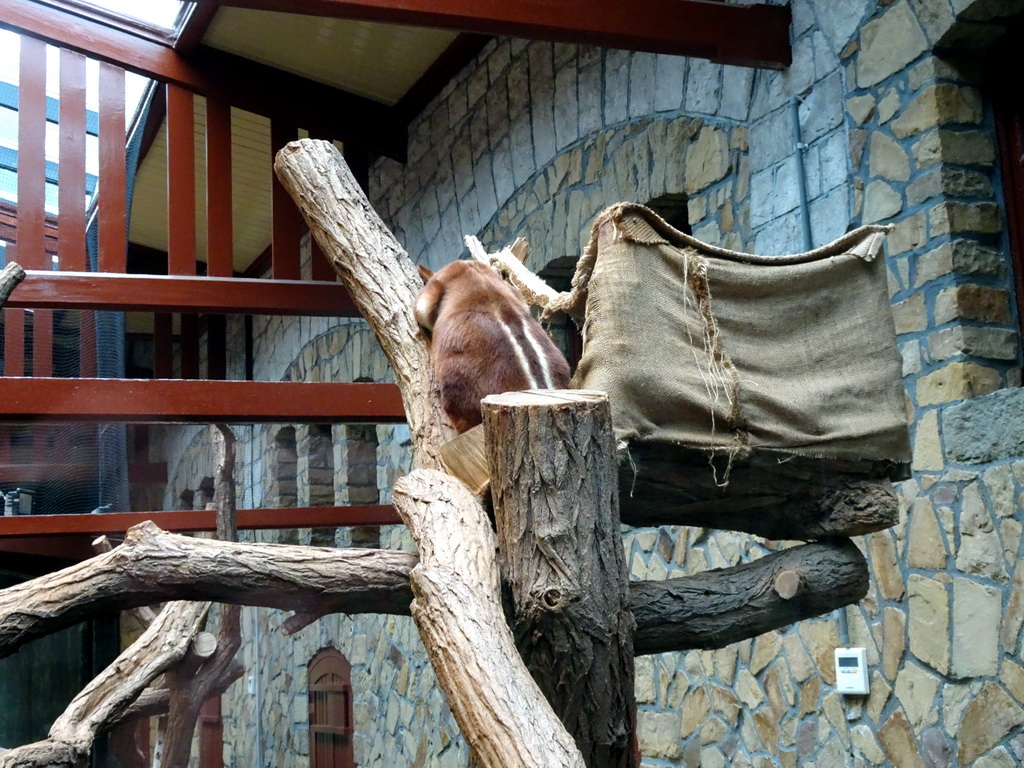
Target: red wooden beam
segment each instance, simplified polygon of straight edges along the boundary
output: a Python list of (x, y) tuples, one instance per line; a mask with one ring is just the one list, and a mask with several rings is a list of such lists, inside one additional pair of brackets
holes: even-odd
[(186, 277), (159, 275), (133, 275), (31, 270), (24, 281), (14, 290), (5, 306), (12, 308), (41, 308), (159, 312), (186, 312), (354, 317), (360, 316), (346, 289), (341, 284), (287, 280), (266, 280), (247, 278)]
[(90, 544), (94, 538), (86, 535), (71, 535), (65, 536), (25, 537), (6, 539), (0, 535), (0, 552), (4, 552), (4, 563), (7, 570), (28, 575), (41, 575), (66, 566), (89, 558), (96, 555)]
[(392, 384), (184, 380), (86, 379), (2, 377), (0, 381), (0, 422), (44, 422), (213, 423), (221, 422), (250, 423), (292, 422), (303, 423), (404, 423), (405, 415), (398, 388)]
[(193, 7), (188, 17), (182, 25), (178, 35), (173, 44), (174, 50), (183, 55), (188, 55), (194, 52), (199, 46), (219, 8), (219, 2), (212, 0), (201, 5)]
[[(0, 517), (0, 538), (81, 535), (95, 536), (122, 533), (133, 525), (150, 520), (167, 532), (192, 532), (216, 530), (216, 513), (212, 510), (184, 511), (48, 515)], [(384, 525), (401, 524), (401, 519), (391, 506), (368, 505), (341, 507), (278, 508), (243, 509), (237, 511), (237, 521), (239, 529), (279, 529)]]
[(170, 83), (166, 89), (167, 158), (168, 272), (175, 275), (195, 275), (196, 263), (196, 211), (195, 188), (194, 108), (192, 91)]
[(98, 264), (100, 272), (121, 273), (126, 272), (127, 246), (126, 192), (127, 188), (125, 101), (125, 72), (122, 68), (101, 61), (99, 80), (99, 187), (104, 191), (103, 204), (98, 206)]
[(97, 469), (95, 462), (87, 463), (59, 463), (35, 462), (33, 463), (6, 463), (0, 464), (0, 483), (13, 484), (46, 483), (55, 481), (77, 483), (95, 480)]
[(45, 45), (39, 40), (25, 39), (21, 41), (20, 62), (20, 81), (18, 111), (18, 128), (17, 215), (18, 227), (17, 238), (19, 263), (25, 268), (44, 269), (50, 266), (45, 247), (45, 155), (46, 95), (45, 90), (46, 64)]
[(231, 160), (232, 149), (230, 108), (227, 103), (211, 98), (206, 103), (207, 128), (206, 132), (207, 232), (207, 275), (214, 277), (231, 277), (233, 273), (232, 169)]
[(87, 113), (86, 104), (86, 61), (83, 55), (63, 49), (60, 58), (59, 167), (58, 204), (59, 208), (58, 261), (60, 270), (86, 271), (86, 215), (85, 206), (86, 170), (85, 166)]
[(341, 140), (353, 139), (382, 154), (404, 162), (406, 150), (406, 122), (391, 108), (369, 99), (230, 54), (203, 47), (187, 58), (170, 47), (33, 0), (0, 0), (0, 27), (40, 38), (52, 44), (78, 51), (153, 79), (177, 84), (196, 92), (267, 117), (287, 120), (309, 130), (318, 130)]
[(789, 6), (738, 5), (702, 0), (568, 0), (540, 3), (533, 0), (340, 0), (223, 0), (219, 5), (415, 26), (440, 28), (491, 35), (501, 35), (706, 58), (724, 63), (782, 69), (791, 62), (789, 30), (791, 16)]
[[(297, 280), (301, 278), (300, 241), (303, 230), (303, 223), (301, 215), (291, 196), (274, 173), (272, 179), (272, 275), (274, 279), (284, 279)], [(271, 126), (271, 152), (273, 156), (289, 142), (298, 138), (297, 129), (293, 124), (279, 120), (273, 120)]]

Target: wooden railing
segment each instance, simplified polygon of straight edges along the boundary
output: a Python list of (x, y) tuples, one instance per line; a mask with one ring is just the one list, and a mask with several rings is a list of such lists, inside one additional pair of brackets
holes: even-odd
[[(405, 419), (395, 386), (382, 384), (322, 385), (298, 395), (285, 383), (200, 381), (200, 338), (206, 337), (207, 379), (226, 378), (226, 314), (355, 316), (358, 312), (315, 242), (308, 281), (300, 279), (300, 243), (306, 228), (291, 198), (273, 179), (268, 278), (235, 274), (232, 214), (232, 106), (270, 118), (272, 154), (305, 128), (311, 137), (354, 139), (345, 146), (363, 169), (368, 149), (399, 156), (404, 150), (404, 133), (385, 121), (384, 108), (369, 102), (355, 104), (344, 124), (345, 105), (309, 105), (298, 82), (240, 83), (230, 71), (222, 71), (211, 51), (187, 60), (169, 48), (84, 19), (69, 24), (66, 14), (49, 6), (18, 0), (0, 0), (0, 25), (22, 35), (18, 101), (17, 204), (0, 207), (0, 222), (8, 261), (18, 261), (27, 271), (27, 279), (14, 291), (3, 312), (3, 375), (0, 379), (0, 477), (12, 459), (16, 436), (12, 423), (207, 421), (397, 422)], [(125, 70), (155, 79), (167, 113), (167, 246), (165, 274), (132, 274), (128, 268)], [(95, 312), (103, 309), (153, 313), (154, 382), (97, 380), (96, 337)], [(206, 274), (197, 274), (197, 210), (194, 96), (204, 97), (206, 115), (205, 190)], [(86, 59), (99, 59), (98, 128), (98, 179), (93, 204), (87, 208), (87, 152)], [(55, 371), (55, 316), (78, 311), (78, 366), (73, 370)], [(47, 213), (47, 167), (45, 137), (48, 122), (60, 131), (56, 213)], [(47, 116), (46, 45), (59, 47), (59, 114)], [(30, 456), (42, 477), (52, 436), (40, 426)], [(98, 244), (94, 265), (88, 264), (87, 228), (95, 220)], [(299, 401), (317, 412), (307, 419), (295, 410)], [(172, 338), (173, 314), (180, 314), (180, 337)], [(169, 381), (176, 374), (191, 381)], [(181, 359), (171, 358), (176, 345)]]

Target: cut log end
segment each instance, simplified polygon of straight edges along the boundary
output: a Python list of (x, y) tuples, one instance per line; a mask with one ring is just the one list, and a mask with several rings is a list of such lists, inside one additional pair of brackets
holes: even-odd
[(440, 451), (441, 464), (446, 472), (462, 481), (476, 496), (483, 496), (489, 488), (490, 478), (485, 446), (484, 426), (478, 425), (445, 444)]
[(562, 404), (587, 403), (602, 403), (607, 401), (607, 394), (601, 391), (564, 389), (554, 390), (537, 389), (491, 395), (483, 399), (482, 404), (503, 407), (539, 406), (546, 407)]
[(801, 592), (803, 586), (801, 577), (796, 571), (788, 570), (784, 570), (778, 574), (775, 578), (773, 587), (777, 594), (783, 599), (787, 600), (791, 599)]

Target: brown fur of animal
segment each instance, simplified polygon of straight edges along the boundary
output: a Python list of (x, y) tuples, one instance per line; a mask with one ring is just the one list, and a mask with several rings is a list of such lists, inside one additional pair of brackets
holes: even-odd
[(480, 400), (487, 395), (529, 389), (565, 388), (570, 380), (569, 367), (565, 358), (530, 314), (521, 296), (486, 265), (470, 261), (455, 261), (435, 273), (422, 266), (418, 267), (426, 285), (416, 300), (414, 311), (415, 319), (430, 337), (433, 363), (440, 387), (442, 405), (459, 434), (482, 422)]

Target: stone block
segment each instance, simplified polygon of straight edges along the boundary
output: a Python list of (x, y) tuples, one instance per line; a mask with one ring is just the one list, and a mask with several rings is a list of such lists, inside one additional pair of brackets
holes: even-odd
[(945, 289), (936, 296), (934, 308), (934, 321), (937, 326), (959, 319), (1006, 325), (1012, 321), (1009, 293), (1002, 289), (974, 284), (962, 284)]
[(691, 691), (684, 699), (681, 708), (681, 716), (678, 729), (673, 735), (678, 734), (682, 739), (686, 739), (700, 727), (710, 711), (710, 700), (705, 686), (699, 686)]
[(873, 95), (868, 94), (848, 98), (846, 104), (846, 109), (855, 125), (860, 126), (867, 122), (876, 113), (876, 101)]
[(655, 69), (655, 96), (654, 109), (660, 112), (678, 110), (682, 105), (687, 68), (687, 59), (683, 57), (660, 54), (656, 56)]
[(1001, 385), (998, 371), (970, 362), (954, 362), (918, 379), (915, 386), (915, 401), (919, 407), (978, 397), (996, 391)]
[(822, 680), (829, 685), (835, 685), (834, 651), (839, 645), (839, 638), (838, 627), (834, 621), (816, 620), (812, 622), (802, 622), (799, 627), (798, 633), (806, 646), (814, 663), (818, 673)]
[(920, 212), (911, 216), (907, 216), (895, 223), (894, 227), (886, 238), (886, 245), (889, 256), (894, 256), (917, 249), (925, 243), (927, 239), (925, 214)]
[(880, 593), (884, 599), (897, 601), (901, 600), (904, 594), (904, 585), (903, 578), (898, 565), (895, 546), (892, 535), (889, 531), (880, 531), (868, 535), (868, 547), (870, 554), (871, 565)]
[(953, 637), (951, 675), (961, 678), (995, 675), (998, 667), (999, 648), (998, 644), (999, 624), (1001, 612), (1001, 593), (999, 589), (962, 578), (955, 578), (953, 586)]
[(646, 117), (654, 111), (656, 82), (655, 75), (656, 55), (652, 53), (636, 52), (631, 56), (630, 73), (629, 114), (631, 119)]
[(878, 723), (889, 699), (892, 692), (891, 686), (887, 683), (878, 671), (874, 671), (871, 677), (870, 690), (865, 710), (873, 723)]
[(1003, 559), (1003, 548), (988, 508), (976, 482), (973, 482), (963, 489), (959, 529), (960, 542), (956, 558), (957, 569), (964, 573), (981, 575), (998, 580), (1007, 580)]
[(843, 89), (838, 71), (814, 85), (810, 92), (800, 104), (798, 109), (802, 141), (812, 143), (842, 125), (843, 119)]
[(722, 117), (735, 120), (746, 121), (748, 117), (752, 98), (754, 74), (754, 70), (748, 67), (730, 66), (722, 66), (722, 95), (718, 115)]
[(891, 137), (880, 131), (872, 131), (869, 146), (869, 172), (872, 177), (879, 177), (892, 181), (907, 181), (910, 177), (910, 165), (908, 153)]
[(637, 714), (637, 739), (642, 753), (647, 757), (673, 760), (682, 757), (682, 749), (679, 737), (679, 717), (676, 713), (668, 712), (655, 712), (640, 710)]
[(930, 499), (920, 498), (914, 502), (909, 514), (907, 558), (908, 567), (915, 568), (941, 570), (945, 568), (947, 563), (947, 550)]
[(966, 203), (949, 201), (935, 206), (929, 211), (930, 234), (933, 238), (951, 234), (974, 233), (995, 234), (1001, 231), (1001, 220), (998, 207), (994, 202)]
[(856, 81), (859, 88), (867, 88), (881, 82), (904, 68), (928, 48), (928, 41), (909, 4), (905, 0), (895, 4), (880, 17), (869, 22), (860, 29), (860, 51), (856, 61)]
[(960, 274), (976, 274), (1001, 278), (1005, 271), (1005, 263), (1003, 258), (996, 249), (982, 245), (973, 240), (958, 239), (944, 246), (949, 248), (954, 271)]
[(687, 79), (684, 106), (687, 112), (708, 115), (715, 115), (718, 110), (721, 89), (722, 65), (701, 59), (689, 59), (689, 74)]
[(934, 704), (940, 681), (938, 677), (911, 663), (904, 666), (897, 676), (894, 691), (902, 706), (910, 725), (915, 733), (920, 733), (924, 726), (936, 722), (939, 713)]
[(888, 88), (879, 103), (878, 112), (878, 121), (880, 125), (884, 125), (899, 111), (902, 101), (901, 92), (895, 88)]
[(908, 577), (909, 635), (910, 652), (919, 660), (943, 674), (948, 673), (950, 656), (948, 596), (945, 585), (939, 581), (916, 574), (912, 574)]
[(959, 728), (957, 758), (961, 765), (968, 765), (995, 745), (1007, 734), (1024, 723), (1024, 711), (997, 683), (986, 681), (979, 694), (971, 700), (967, 707)]
[(1017, 356), (1018, 336), (1013, 330), (972, 326), (956, 326), (931, 335), (928, 340), (929, 354), (933, 360), (943, 360), (960, 354), (997, 360), (1015, 360)]
[(822, 5), (815, 5), (818, 10), (817, 17), (822, 31), (826, 38), (833, 54), (837, 56), (848, 46), (852, 37), (857, 31), (864, 16), (872, 6), (871, 0), (831, 0)]
[(1018, 647), (1018, 638), (1021, 627), (1024, 623), (1024, 559), (1018, 559), (1016, 565), (1012, 584), (1006, 610), (1003, 616), (1000, 640), (1005, 649), (1010, 653)]
[(895, 136), (901, 139), (922, 133), (933, 127), (946, 124), (980, 124), (982, 117), (982, 102), (979, 92), (972, 88), (950, 83), (937, 83), (925, 88), (892, 123), (892, 130)]
[[(810, 678), (814, 670), (813, 663), (798, 634), (787, 634), (783, 641), (786, 657), (791, 674), (797, 682), (803, 683)], [(1022, 587), (1022, 600), (1024, 600), (1024, 587)]]
[(850, 222), (849, 201), (848, 190), (844, 187), (838, 187), (830, 192), (825, 196), (811, 201), (810, 206), (812, 239), (815, 244), (823, 244), (831, 242), (838, 238), (848, 230)]
[(755, 173), (770, 167), (792, 154), (793, 148), (790, 139), (792, 135), (792, 119), (789, 109), (778, 109), (763, 119), (756, 122), (750, 129), (750, 154), (751, 171)]
[(883, 632), (882, 655), (882, 669), (888, 680), (895, 680), (906, 646), (906, 615), (902, 609), (888, 606), (883, 609), (882, 628)]
[(900, 193), (885, 181), (875, 180), (868, 184), (864, 194), (864, 200), (862, 214), (862, 220), (865, 224), (884, 221), (898, 214), (903, 208), (903, 202)]
[(741, 701), (750, 709), (753, 710), (763, 702), (765, 697), (760, 685), (749, 669), (744, 668), (739, 671), (736, 688), (736, 692)]
[(892, 764), (897, 768), (924, 768), (924, 764), (920, 757), (917, 743), (911, 725), (902, 709), (898, 709), (883, 723), (878, 732), (878, 737), (881, 747)]
[(722, 131), (710, 126), (705, 126), (686, 150), (685, 190), (689, 195), (698, 192), (727, 176), (730, 169), (730, 161), (727, 135)]
[(925, 134), (912, 146), (912, 154), (919, 167), (923, 168), (939, 161), (961, 165), (990, 166), (994, 164), (996, 156), (995, 147), (989, 135), (980, 131), (967, 131), (943, 129), (939, 129)]
[(1000, 680), (1011, 694), (1019, 703), (1024, 704), (1024, 667), (1010, 659), (1005, 657), (1000, 667), (999, 676)]
[(917, 294), (892, 306), (893, 318), (897, 335), (922, 331), (927, 327), (927, 312), (923, 294)]
[(885, 753), (883, 752), (869, 726), (865, 724), (855, 725), (851, 730), (851, 741), (854, 747), (867, 761), (873, 765), (879, 765), (886, 761)]
[(577, 73), (574, 63), (570, 63), (557, 71), (555, 79), (554, 122), (556, 145), (556, 150), (560, 151), (576, 140), (579, 136), (579, 100), (577, 88)]

